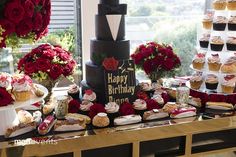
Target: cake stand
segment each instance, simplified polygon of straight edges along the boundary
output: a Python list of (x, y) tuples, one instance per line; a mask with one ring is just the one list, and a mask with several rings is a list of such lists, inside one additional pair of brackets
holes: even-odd
[(7, 129), (8, 128), (19, 124), (19, 120), (17, 116), (16, 109), (19, 109), (24, 107), (38, 102), (42, 100), (48, 95), (48, 91), (44, 86), (37, 84), (36, 84), (38, 88), (44, 92), (44, 95), (42, 97), (38, 97), (32, 94), (31, 98), (29, 100), (25, 101), (16, 101), (11, 105), (6, 106), (2, 107), (0, 107), (0, 120), (1, 118), (0, 127), (0, 136), (4, 135)]

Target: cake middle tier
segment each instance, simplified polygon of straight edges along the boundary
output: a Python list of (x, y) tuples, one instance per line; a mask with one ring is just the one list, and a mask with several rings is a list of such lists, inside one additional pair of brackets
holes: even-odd
[(113, 57), (117, 60), (126, 60), (130, 58), (130, 42), (129, 40), (113, 41), (106, 41), (93, 39), (93, 40), (90, 41), (90, 58), (93, 63), (97, 63), (96, 62), (95, 58), (108, 57)]

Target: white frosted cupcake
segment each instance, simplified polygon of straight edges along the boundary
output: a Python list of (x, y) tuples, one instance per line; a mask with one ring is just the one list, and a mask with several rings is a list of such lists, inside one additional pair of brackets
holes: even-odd
[(154, 100), (160, 105), (163, 106), (164, 104), (164, 100), (160, 94), (156, 94), (152, 96), (154, 97), (150, 98)]
[(96, 101), (96, 93), (91, 90), (86, 90), (84, 94), (82, 99), (85, 100), (92, 102)]
[(11, 75), (7, 73), (0, 73), (0, 87), (5, 88), (8, 90), (11, 88), (11, 84), (12, 80)]
[(136, 99), (134, 103), (133, 101), (133, 107), (135, 110), (136, 114), (140, 114), (138, 115), (143, 116), (144, 113), (147, 109), (147, 104), (145, 100), (140, 99)]
[(107, 113), (111, 123), (109, 124), (113, 125), (114, 119), (117, 117), (119, 117), (119, 105), (115, 102), (110, 102), (106, 104), (105, 107), (106, 113)]
[(88, 115), (89, 111), (90, 111), (90, 107), (93, 106), (93, 103), (89, 101), (85, 100), (83, 101), (82, 102), (80, 106), (80, 111), (79, 112), (84, 115)]
[(33, 84), (31, 79), (30, 77), (26, 75), (17, 74), (12, 76), (12, 92), (15, 97), (16, 101), (25, 101), (30, 99), (31, 95), (32, 92), (31, 92)]

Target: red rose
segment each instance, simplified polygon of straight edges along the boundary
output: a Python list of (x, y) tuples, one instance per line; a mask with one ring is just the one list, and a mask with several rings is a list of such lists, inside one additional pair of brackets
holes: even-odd
[(147, 106), (147, 110), (150, 110), (148, 111), (155, 109), (160, 109), (161, 108), (158, 103), (154, 100), (152, 99), (148, 99), (147, 101), (146, 99)]
[(67, 52), (63, 50), (65, 52), (58, 54), (60, 55), (58, 55), (61, 60), (66, 61), (70, 60), (71, 58), (71, 57), (70, 53)]
[(1, 106), (5, 106), (9, 105), (14, 101), (10, 94), (9, 94), (5, 88), (1, 88), (0, 86), (0, 108)]
[(5, 39), (6, 38), (2, 36), (3, 38), (4, 39), (0, 40), (0, 48), (6, 47)]
[(142, 50), (141, 52), (144, 57), (146, 58), (152, 55), (154, 51), (152, 47), (147, 47), (147, 48)]
[(73, 99), (73, 100), (70, 101), (68, 105), (68, 112), (71, 113), (78, 113), (78, 112), (80, 108), (80, 104), (78, 100)]
[(31, 0), (26, 0), (24, 3), (25, 15), (29, 17), (32, 17), (34, 13), (34, 5)]
[(147, 95), (148, 94), (142, 91), (138, 91), (140, 92), (137, 92), (137, 97), (140, 99), (146, 100), (149, 99), (149, 96)]
[(158, 68), (163, 65), (164, 61), (164, 58), (161, 56), (155, 56), (153, 60), (153, 64), (154, 64), (156, 68)]
[(40, 1), (41, 0), (34, 0), (33, 3), (34, 1), (35, 5), (38, 5)]
[(163, 65), (166, 70), (169, 71), (173, 69), (174, 68), (174, 64), (173, 59), (169, 58), (168, 58), (164, 61), (164, 65)]
[(16, 32), (18, 37), (20, 37), (28, 35), (28, 32), (29, 34), (32, 30), (33, 24), (31, 19), (29, 18), (25, 18), (27, 19), (23, 19), (16, 27)]
[(166, 56), (169, 58), (173, 58), (174, 56), (174, 54), (172, 50), (166, 48), (165, 52), (166, 50)]
[(24, 70), (25, 74), (30, 75), (32, 75), (36, 70), (34, 63), (33, 63), (29, 62), (31, 63), (26, 63), (24, 67)]
[(33, 20), (33, 30), (38, 31), (40, 31), (42, 27), (43, 23), (43, 19), (41, 14), (38, 12), (34, 15)]
[(74, 65), (70, 63), (68, 64), (66, 64), (63, 68), (63, 74), (65, 77), (71, 75), (72, 74), (74, 69)]
[(53, 50), (49, 49), (47, 50), (43, 50), (42, 58), (51, 59), (52, 59), (56, 56), (56, 52)]
[(144, 70), (146, 74), (151, 74), (149, 73), (153, 72), (155, 66), (152, 64), (155, 63), (151, 60), (146, 60), (143, 65)]
[(140, 64), (140, 63), (143, 59), (143, 57), (141, 53), (135, 53), (137, 54), (132, 54), (131, 57), (134, 61), (135, 64)]
[(98, 104), (98, 102), (96, 105), (96, 103), (90, 107), (89, 117), (92, 119), (99, 113), (106, 113), (106, 111), (103, 105), (102, 104)]
[(24, 17), (25, 12), (24, 9), (20, 3), (16, 1), (14, 2), (15, 1), (8, 3), (7, 2), (4, 10), (4, 13), (5, 17), (6, 17), (11, 21), (16, 24), (18, 24)]
[(40, 58), (36, 60), (36, 66), (39, 71), (46, 72), (50, 69), (51, 64), (49, 60), (42, 58)]
[(59, 77), (62, 73), (62, 69), (60, 65), (55, 64), (53, 65), (52, 66), (50, 70), (49, 76), (54, 80), (58, 79)]
[(120, 110), (119, 111), (121, 116), (123, 116), (135, 114), (135, 112), (131, 104), (127, 102), (125, 102), (120, 105)]
[(110, 71), (114, 71), (117, 70), (119, 62), (113, 57), (109, 58), (106, 58), (104, 59), (102, 64), (106, 70)]
[(5, 31), (5, 32), (2, 33), (5, 35), (9, 35), (15, 32), (15, 24), (10, 21), (6, 19), (1, 19), (0, 22), (0, 24)]

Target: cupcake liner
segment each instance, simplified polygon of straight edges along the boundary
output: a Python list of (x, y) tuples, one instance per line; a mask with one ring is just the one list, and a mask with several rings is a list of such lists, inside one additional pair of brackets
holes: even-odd
[(236, 31), (236, 24), (230, 23), (228, 23), (228, 30), (232, 31)]
[(228, 94), (232, 94), (234, 92), (234, 88), (236, 87), (224, 86), (226, 85), (221, 85), (222, 91), (224, 93)]
[(192, 64), (194, 69), (198, 69), (199, 70), (203, 69), (205, 63), (201, 63), (193, 62)]
[(190, 85), (192, 89), (198, 90), (201, 86), (203, 82), (204, 81), (193, 81), (195, 82), (190, 81)]
[(208, 48), (209, 42), (210, 41), (199, 41), (200, 43), (200, 47), (204, 48)]
[(206, 82), (205, 84), (207, 89), (212, 90), (216, 90), (218, 85), (218, 83), (208, 83)]
[(227, 49), (227, 50), (232, 51), (236, 51), (236, 44), (234, 44), (226, 43)]
[(214, 3), (213, 4), (213, 8), (216, 10), (225, 10), (226, 6), (226, 2), (222, 3), (216, 3), (218, 2)]
[(213, 23), (213, 30), (220, 31), (224, 31), (226, 27), (226, 23)]
[(211, 50), (214, 51), (222, 51), (224, 44), (212, 44), (211, 42), (210, 47), (211, 45)]
[(203, 24), (203, 28), (207, 29), (211, 29), (212, 25), (212, 21), (204, 21), (202, 22)]
[(236, 10), (236, 2), (228, 2), (227, 5), (228, 10)]
[(208, 67), (210, 71), (216, 71), (216, 72), (220, 70), (221, 64), (215, 63), (208, 63)]
[(21, 92), (13, 91), (13, 95), (15, 96), (16, 101), (24, 101), (29, 100), (31, 96), (31, 92), (29, 91), (23, 91)]

